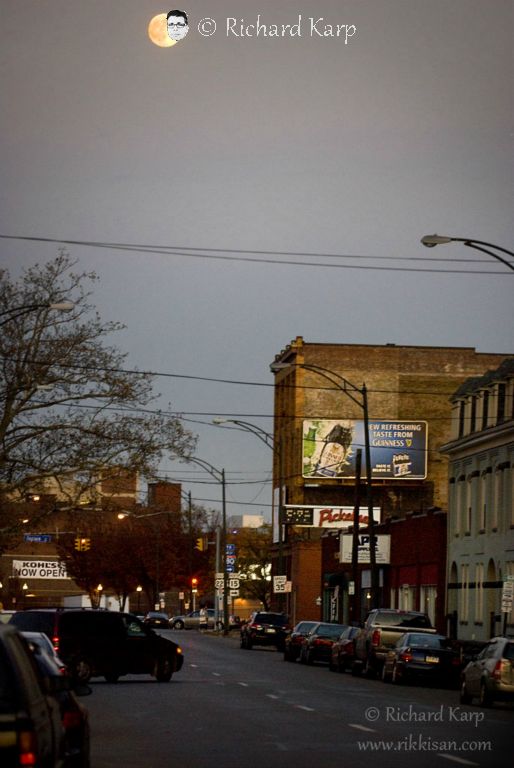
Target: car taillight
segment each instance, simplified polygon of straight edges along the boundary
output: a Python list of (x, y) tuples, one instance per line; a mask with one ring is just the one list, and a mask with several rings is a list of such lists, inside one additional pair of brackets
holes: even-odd
[(412, 658), (412, 653), (409, 651), (405, 651), (400, 654), (399, 657), (403, 662), (407, 662), (407, 663), (411, 661), (413, 657)]
[(36, 736), (33, 731), (21, 731), (18, 736), (19, 758), (19, 766), (37, 766), (37, 745)]
[(65, 730), (72, 728), (78, 727), (81, 725), (82, 721), (81, 713), (78, 711), (68, 711), (64, 713), (62, 720), (63, 726)]
[(501, 680), (502, 666), (502, 661), (498, 660), (495, 665), (494, 669), (491, 676), (497, 680)]
[(454, 666), (461, 666), (461, 661), (459, 657), (457, 656), (453, 657), (452, 656), (451, 663)]
[(262, 629), (262, 625), (254, 623), (250, 625), (252, 629), (260, 630)]
[(52, 643), (56, 652), (57, 654), (59, 650), (59, 637), (56, 635), (55, 634), (52, 638)]
[(371, 642), (373, 646), (378, 646), (380, 645), (380, 641), (381, 631), (377, 629), (373, 631), (372, 638)]

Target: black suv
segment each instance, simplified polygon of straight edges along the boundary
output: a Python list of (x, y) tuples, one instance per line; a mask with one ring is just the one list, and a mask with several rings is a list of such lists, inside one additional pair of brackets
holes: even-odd
[(255, 645), (273, 645), (280, 651), (284, 651), (284, 644), (285, 638), (290, 630), (287, 615), (281, 613), (265, 612), (253, 612), (240, 631), (240, 647), (249, 650)]
[(49, 637), (59, 655), (74, 678), (86, 683), (91, 677), (102, 676), (109, 682), (116, 682), (120, 676), (131, 674), (151, 674), (160, 682), (169, 682), (173, 673), (180, 670), (183, 664), (182, 650), (176, 643), (155, 633), (132, 614), (88, 609), (34, 609), (17, 612), (12, 616), (10, 623), (22, 631), (43, 632)]
[(17, 768), (24, 765), (36, 765), (42, 768), (55, 768), (63, 765), (64, 747), (64, 735), (59, 708), (56, 701), (46, 694), (44, 683), (27, 644), (14, 627), (0, 624), (0, 763), (5, 768)]

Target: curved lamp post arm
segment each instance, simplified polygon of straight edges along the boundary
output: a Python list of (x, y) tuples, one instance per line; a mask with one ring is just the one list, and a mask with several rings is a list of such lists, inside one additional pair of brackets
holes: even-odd
[(514, 263), (507, 260), (487, 248), (493, 248), (498, 251), (507, 255), (514, 259), (514, 252), (497, 245), (484, 241), (468, 238), (442, 236), (435, 234), (422, 237), (421, 243), (427, 247), (435, 247), (436, 245), (445, 244), (452, 242), (460, 242), (469, 247), (487, 254), (491, 256), (507, 266), (510, 270), (514, 271)]
[(269, 433), (257, 425), (245, 421), (233, 419), (228, 419), (214, 418), (213, 423), (218, 426), (223, 426), (226, 424), (235, 424), (240, 431), (246, 431), (251, 433), (259, 439), (268, 447), (273, 451), (277, 450), (273, 436)]

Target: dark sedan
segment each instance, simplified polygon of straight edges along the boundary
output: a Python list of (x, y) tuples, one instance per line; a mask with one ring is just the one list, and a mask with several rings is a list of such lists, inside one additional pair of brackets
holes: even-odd
[(169, 615), (163, 612), (151, 611), (144, 616), (143, 623), (148, 627), (155, 629), (169, 629)]
[(291, 633), (286, 636), (284, 643), (284, 660), (293, 662), (298, 659), (302, 643), (308, 632), (318, 623), (314, 621), (301, 621), (295, 625)]
[(411, 632), (401, 636), (393, 648), (387, 652), (382, 671), (382, 680), (396, 683), (409, 680), (419, 680), (450, 684), (454, 686), (458, 684), (461, 665), (460, 654), (451, 640), (443, 635)]
[(301, 663), (308, 664), (312, 664), (317, 661), (329, 663), (331, 656), (332, 645), (347, 627), (347, 625), (318, 622), (311, 630), (302, 642), (299, 659)]
[(331, 655), (329, 662), (329, 669), (332, 671), (343, 672), (348, 669), (351, 669), (352, 663), (355, 657), (355, 649), (354, 638), (359, 631), (359, 627), (352, 626), (348, 626), (341, 634), (337, 640), (332, 644)]

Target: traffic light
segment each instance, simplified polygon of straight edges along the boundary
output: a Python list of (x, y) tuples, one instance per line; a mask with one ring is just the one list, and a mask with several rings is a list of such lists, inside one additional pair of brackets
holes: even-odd
[(204, 551), (205, 547), (205, 542), (203, 537), (198, 537), (196, 540), (195, 548), (199, 551)]
[(74, 544), (74, 548), (78, 551), (88, 551), (91, 547), (91, 541), (89, 538), (77, 537), (76, 536)]
[(196, 577), (192, 577), (191, 582), (192, 592), (195, 593), (198, 591), (198, 580)]

